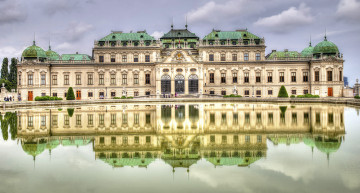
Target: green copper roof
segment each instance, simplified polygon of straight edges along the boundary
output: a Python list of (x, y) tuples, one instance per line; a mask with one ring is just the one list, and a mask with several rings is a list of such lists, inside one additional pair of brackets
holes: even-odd
[(301, 55), (303, 57), (308, 57), (313, 55), (313, 53), (314, 47), (311, 46), (311, 42), (309, 45), (310, 46), (302, 50)]
[(223, 157), (217, 158), (211, 157), (213, 158), (204, 158), (211, 163), (216, 166), (247, 166), (255, 162), (260, 159), (262, 158), (260, 157), (248, 157), (244, 158), (238, 157)]
[(112, 33), (100, 39), (99, 41), (135, 41), (141, 41), (139, 40), (150, 41), (155, 40), (152, 36), (148, 35), (144, 30), (143, 32), (129, 33), (116, 32), (112, 32)]
[(190, 38), (193, 38), (198, 40), (200, 38), (194, 34), (196, 33), (193, 33), (186, 29), (171, 29), (168, 33), (164, 34), (160, 39), (177, 39), (188, 38), (186, 39)]
[(321, 54), (319, 53), (328, 54), (334, 54), (339, 53), (338, 47), (333, 43), (329, 41), (328, 42), (326, 36), (324, 40), (324, 41), (321, 42), (317, 44), (314, 48), (313, 53), (316, 54)]
[(333, 141), (315, 141), (315, 145), (317, 149), (324, 153), (326, 153), (326, 154), (335, 152), (340, 148), (341, 142)]
[(60, 60), (68, 61), (75, 60), (73, 61), (85, 60), (90, 61), (91, 59), (92, 58), (88, 55), (84, 54), (63, 54), (62, 56), (61, 54)]
[(267, 57), (268, 59), (279, 58), (299, 57), (301, 55), (296, 51), (276, 51), (274, 52), (273, 52), (270, 54), (271, 55)]
[(54, 51), (52, 51), (50, 45), (49, 47), (49, 51), (48, 49), (45, 53), (47, 57), (51, 60), (59, 60), (60, 56), (59, 54)]
[(82, 146), (87, 145), (92, 142), (91, 141), (90, 139), (75, 139), (73, 140), (67, 139), (63, 140), (62, 141), (62, 145), (65, 146)]
[(114, 167), (120, 167), (129, 166), (133, 167), (136, 166), (140, 166), (144, 167), (147, 166), (155, 160), (156, 159), (150, 158), (142, 158), (144, 159), (138, 158), (111, 158), (107, 159), (103, 158), (100, 158), (101, 160), (110, 165)]
[(40, 154), (44, 151), (46, 147), (46, 143), (27, 142), (27, 143), (22, 144), (22, 148), (27, 154), (32, 156), (36, 156)]
[(204, 40), (212, 40), (217, 39), (224, 40), (231, 39), (235, 40), (242, 39), (259, 39), (261, 38), (251, 33), (246, 30), (230, 31), (225, 31), (213, 30), (212, 32), (204, 37)]
[(35, 41), (33, 41), (33, 45), (28, 47), (23, 51), (22, 56), (22, 57), (27, 58), (47, 58), (45, 51), (41, 48), (37, 46), (36, 47)]

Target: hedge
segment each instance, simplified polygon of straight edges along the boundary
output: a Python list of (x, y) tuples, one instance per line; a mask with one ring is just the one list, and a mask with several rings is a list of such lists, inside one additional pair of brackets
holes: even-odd
[(227, 98), (236, 97), (243, 97), (240, 95), (230, 94), (232, 95), (224, 95), (223, 98)]
[(288, 96), (288, 94), (285, 87), (283, 86), (282, 85), (279, 91), (278, 96), (278, 97), (282, 97), (287, 98)]
[(295, 98), (295, 95), (291, 95), (290, 98)]
[(36, 98), (35, 96), (35, 101), (47, 101), (60, 100), (64, 100), (60, 97), (56, 97), (46, 96), (37, 96)]
[(67, 94), (66, 100), (75, 100), (75, 97), (74, 92), (72, 87), (69, 87)]
[(307, 94), (303, 95), (298, 95), (297, 98), (320, 98), (320, 96), (318, 95)]
[(358, 99), (360, 99), (360, 96), (358, 95), (357, 95), (353, 98)]
[(133, 99), (133, 97), (129, 97), (124, 96), (120, 97), (113, 97), (113, 99)]

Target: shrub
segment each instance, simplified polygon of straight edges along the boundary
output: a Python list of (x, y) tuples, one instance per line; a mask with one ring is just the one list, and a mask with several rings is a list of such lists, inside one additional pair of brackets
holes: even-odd
[(295, 98), (295, 95), (291, 95), (290, 98)]
[(56, 97), (44, 96), (37, 96), (36, 98), (35, 96), (35, 101), (45, 101), (60, 100), (64, 100), (60, 97)]
[(113, 97), (113, 99), (133, 99), (133, 97), (129, 97), (124, 96), (120, 97)]
[(127, 99), (133, 99), (133, 97), (127, 97)]
[(360, 99), (360, 96), (358, 95), (357, 95), (353, 98), (358, 99)]
[(279, 107), (281, 112), (282, 113), (284, 114), (286, 112), (287, 108), (287, 106), (281, 106)]
[(68, 108), (67, 110), (69, 117), (72, 117), (74, 113), (74, 108)]
[(67, 94), (66, 100), (75, 100), (75, 97), (74, 92), (72, 87), (69, 87)]
[(126, 99), (126, 96), (122, 96), (121, 99)]
[(298, 95), (297, 98), (320, 98), (320, 96), (318, 95), (307, 94), (303, 95)]
[(278, 96), (278, 97), (282, 97), (287, 98), (288, 96), (288, 94), (285, 87), (283, 86), (282, 85), (279, 91)]
[(223, 98), (227, 98), (238, 97), (243, 97), (240, 95), (230, 94), (232, 95), (224, 95)]
[(121, 99), (121, 97), (113, 97), (113, 99)]

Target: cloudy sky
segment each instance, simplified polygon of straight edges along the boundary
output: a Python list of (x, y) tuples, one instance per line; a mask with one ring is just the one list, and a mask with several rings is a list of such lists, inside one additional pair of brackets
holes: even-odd
[(157, 38), (168, 31), (173, 19), (175, 28), (183, 28), (185, 24), (185, 17), (188, 17), (189, 29), (202, 38), (213, 29), (232, 30), (247, 28), (251, 32), (261, 37), (265, 37), (268, 54), (273, 49), (281, 50), (286, 49), (299, 51), (308, 46), (310, 34), (314, 45), (323, 40), (325, 29), (329, 40), (337, 44), (345, 59), (344, 75), (349, 77), (351, 86), (355, 82), (355, 78), (360, 78), (360, 59), (357, 55), (357, 51), (360, 47), (360, 0), (220, 0), (133, 0), (129, 1), (119, 0), (0, 0), (0, 61), (4, 57), (20, 57), (23, 49), (32, 44), (35, 32), (37, 44), (47, 50), (50, 38), (52, 49), (62, 54), (79, 52), (91, 55), (94, 40), (99, 39), (108, 34), (113, 30), (120, 30), (125, 32), (141, 30), (145, 30)]

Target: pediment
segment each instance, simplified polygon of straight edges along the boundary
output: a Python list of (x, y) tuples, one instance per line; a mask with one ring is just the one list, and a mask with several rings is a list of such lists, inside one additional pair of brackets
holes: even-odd
[(168, 52), (166, 57), (164, 58), (163, 63), (197, 63), (197, 62), (190, 54), (190, 53), (183, 50), (175, 50), (170, 52)]

